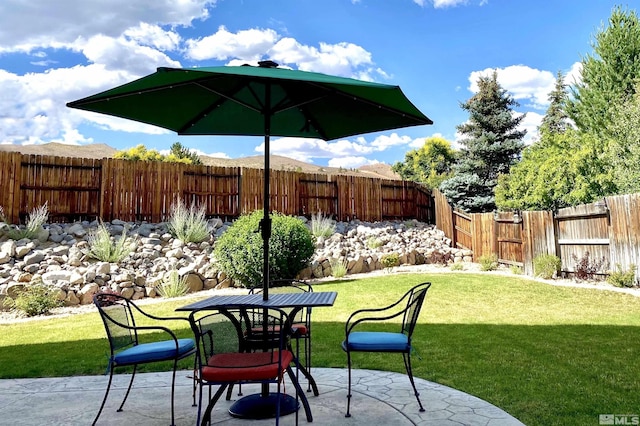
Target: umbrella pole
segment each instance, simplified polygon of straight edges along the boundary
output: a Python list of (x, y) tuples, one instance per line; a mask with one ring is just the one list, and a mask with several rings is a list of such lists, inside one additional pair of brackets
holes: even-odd
[(271, 234), (271, 222), (269, 210), (270, 206), (270, 131), (271, 111), (270, 107), (271, 99), (271, 86), (267, 84), (265, 96), (264, 127), (264, 179), (263, 202), (263, 217), (261, 225), (261, 230), (263, 241), (263, 300), (267, 301), (269, 297), (269, 241)]

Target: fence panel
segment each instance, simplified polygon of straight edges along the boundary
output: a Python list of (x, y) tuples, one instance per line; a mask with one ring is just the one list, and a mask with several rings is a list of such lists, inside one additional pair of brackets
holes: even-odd
[(454, 216), (453, 209), (443, 194), (435, 188), (432, 192), (433, 194), (435, 217), (435, 224), (438, 229), (442, 230), (447, 237), (451, 239), (454, 245), (457, 243), (454, 228), (454, 222), (453, 224)]
[[(607, 197), (605, 200), (610, 212), (611, 225), (610, 234), (610, 269), (615, 271), (618, 264), (624, 270), (628, 270), (634, 265), (640, 268), (640, 194), (632, 194), (613, 197)], [(640, 271), (636, 270), (636, 281), (640, 280)]]
[(100, 186), (102, 166), (101, 160), (35, 155), (22, 155), (19, 182), (19, 204), (18, 215), (21, 221), (35, 208), (47, 204), (51, 220), (62, 222), (79, 219), (84, 220), (91, 220), (99, 217), (99, 208)]
[(338, 207), (339, 201), (338, 192), (338, 185), (331, 175), (325, 174), (299, 173), (299, 210), (298, 215), (310, 216), (311, 214), (320, 212), (325, 216), (336, 218), (340, 215)]
[(407, 181), (389, 180), (381, 180), (381, 220), (402, 220), (416, 217), (416, 202), (415, 197), (411, 197), (410, 194), (415, 193), (415, 184)]
[(22, 154), (13, 152), (2, 152), (0, 154), (0, 205), (3, 209), (5, 218), (9, 223), (17, 223), (19, 219), (20, 191), (20, 182), (21, 170)]
[(610, 262), (609, 231), (609, 215), (604, 205), (594, 203), (592, 204), (584, 205), (560, 209), (555, 217), (557, 242), (559, 249), (558, 255), (562, 263), (562, 272), (572, 274), (575, 270), (576, 263), (588, 253), (590, 261), (598, 261), (603, 263), (598, 273), (603, 274), (607, 272)]
[(456, 209), (452, 213), (452, 220), (454, 239), (453, 237), (454, 246), (460, 248), (469, 249), (473, 248), (475, 242), (473, 238), (474, 234), (474, 224), (473, 216), (466, 214), (463, 212)]
[[(522, 220), (519, 214), (517, 215), (512, 212), (503, 212), (493, 215), (494, 224), (495, 240), (494, 248), (500, 263), (518, 266), (523, 266), (523, 229)], [(492, 214), (490, 212), (484, 220), (491, 220), (488, 216)]]
[(547, 254), (556, 255), (556, 249), (554, 225), (553, 213), (549, 211), (526, 211), (522, 213), (523, 227), (522, 242), (523, 272), (527, 275), (534, 275), (533, 264), (535, 257), (541, 254)]
[[(466, 215), (466, 219), (469, 223), (469, 231), (471, 235), (465, 239), (465, 244), (459, 246), (473, 250), (473, 258), (475, 260), (484, 255), (490, 255), (496, 253), (495, 228), (495, 222), (492, 213), (474, 213), (476, 214)], [(460, 220), (465, 216), (457, 212), (457, 221), (460, 228), (464, 222)], [(466, 245), (466, 241), (471, 241), (470, 245)]]
[(183, 201), (188, 205), (194, 204), (205, 207), (206, 216), (218, 216), (225, 220), (234, 218), (239, 215), (240, 179), (241, 181), (240, 167), (223, 167), (192, 165), (187, 165), (183, 172), (181, 186)]

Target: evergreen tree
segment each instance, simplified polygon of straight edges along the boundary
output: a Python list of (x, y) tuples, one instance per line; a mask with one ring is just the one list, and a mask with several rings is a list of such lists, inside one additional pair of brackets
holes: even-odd
[(551, 91), (548, 97), (550, 104), (542, 121), (539, 129), (541, 133), (564, 133), (567, 129), (569, 125), (568, 120), (568, 115), (566, 112), (566, 107), (568, 99), (568, 95), (564, 81), (564, 76), (562, 72), (558, 70), (554, 90)]
[(198, 154), (192, 151), (188, 148), (184, 146), (179, 142), (176, 142), (170, 146), (170, 154), (172, 154), (178, 159), (185, 159), (190, 160), (190, 164), (201, 165), (204, 164)]
[(441, 184), (440, 189), (453, 205), (463, 210), (471, 212), (481, 212), (492, 211), (495, 207), (494, 189), (500, 175), (508, 173), (510, 167), (518, 161), (524, 145), (522, 140), (527, 130), (517, 130), (518, 126), (524, 118), (524, 114), (516, 117), (512, 108), (519, 105), (497, 82), (497, 74), (495, 70), (490, 77), (480, 77), (478, 81), (479, 91), (465, 103), (460, 106), (469, 113), (469, 121), (456, 127), (464, 138), (459, 142), (463, 145), (458, 162), (454, 168), (454, 176)]
[(582, 80), (572, 88), (573, 98), (569, 103), (567, 113), (576, 124), (579, 130), (607, 137), (606, 130), (613, 112), (611, 107), (628, 101), (635, 92), (635, 84), (640, 75), (640, 22), (635, 11), (626, 12), (620, 7), (615, 7), (606, 27), (602, 27), (592, 43), (594, 55), (587, 55), (582, 61)]

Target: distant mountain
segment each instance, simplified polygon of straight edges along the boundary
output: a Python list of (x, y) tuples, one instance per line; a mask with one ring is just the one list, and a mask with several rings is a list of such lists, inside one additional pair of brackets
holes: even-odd
[[(391, 170), (391, 166), (381, 163), (363, 166), (356, 169), (349, 169), (330, 167), (324, 167), (277, 155), (271, 155), (270, 164), (272, 170), (295, 171), (309, 173), (343, 174), (388, 179), (402, 179)], [(34, 145), (22, 145), (0, 144), (0, 151), (19, 152), (26, 154), (46, 155), (68, 157), (95, 158), (111, 158), (118, 150), (104, 144), (72, 145), (57, 143), (49, 143)], [(263, 168), (264, 163), (264, 157), (260, 155), (231, 159), (212, 157), (202, 155), (201, 158), (204, 164), (214, 166)]]
[(7, 144), (0, 144), (0, 151), (11, 152), (19, 152), (23, 154), (44, 155), (67, 157), (94, 158), (97, 159), (113, 157), (117, 150), (105, 144), (74, 145), (57, 143), (48, 143), (46, 144), (19, 145)]

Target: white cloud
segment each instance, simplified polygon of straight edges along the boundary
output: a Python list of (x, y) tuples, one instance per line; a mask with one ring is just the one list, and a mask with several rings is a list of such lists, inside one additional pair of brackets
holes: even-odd
[(353, 156), (351, 157), (346, 157), (334, 158), (328, 161), (328, 166), (331, 167), (351, 169), (352, 168), (357, 168), (364, 165), (374, 164), (378, 164), (380, 162), (376, 160), (371, 160), (365, 157), (360, 156), (358, 157)]
[[(468, 0), (433, 0), (434, 8), (439, 8), (454, 7), (460, 5), (466, 4)], [(425, 2), (422, 0), (415, 0), (413, 1), (417, 3), (421, 5)]]
[(213, 59), (222, 60), (226, 60), (230, 58), (235, 58), (243, 60), (257, 60), (275, 44), (278, 38), (278, 34), (274, 30), (268, 29), (264, 30), (258, 29), (241, 30), (234, 34), (228, 31), (224, 26), (220, 26), (217, 32), (209, 36), (198, 39), (193, 39), (187, 40), (186, 45), (187, 49), (186, 56), (192, 59), (199, 60)]
[[(549, 103), (548, 98), (548, 94), (553, 90), (555, 83), (555, 75), (548, 71), (534, 69), (523, 65), (515, 65), (504, 68), (497, 68), (497, 78), (500, 85), (505, 89), (517, 100), (522, 104), (537, 109), (546, 109)], [(489, 76), (493, 73), (494, 69), (489, 68), (479, 71), (474, 71), (470, 74), (469, 79), (470, 84), (469, 89), (472, 93), (477, 93), (478, 89), (477, 83), (479, 78)]]
[(564, 82), (568, 85), (574, 85), (580, 83), (582, 80), (582, 62), (575, 62), (572, 66), (566, 76)]
[(76, 0), (3, 0), (0, 4), (0, 14), (2, 21), (0, 28), (0, 51), (30, 51), (37, 48), (57, 48), (69, 46), (79, 38), (88, 38), (100, 34), (109, 37), (118, 37), (130, 28), (137, 27), (140, 22), (173, 26), (189, 26), (194, 19), (205, 19), (209, 14), (208, 9), (216, 4), (216, 0), (85, 0), (80, 3)]
[[(329, 159), (329, 163), (340, 164), (334, 167), (358, 167), (352, 165), (346, 166), (347, 163), (354, 164), (367, 155), (377, 152), (381, 152), (399, 145), (408, 145), (413, 142), (412, 138), (394, 133), (390, 135), (382, 135), (375, 138), (372, 142), (368, 142), (364, 136), (357, 137), (353, 140), (347, 139), (342, 139), (335, 141), (326, 141), (319, 139), (295, 138), (280, 138), (271, 140), (270, 149), (271, 154), (285, 156), (309, 163), (318, 158)], [(264, 142), (255, 148), (255, 152), (264, 153)], [(374, 164), (360, 162), (359, 165), (366, 164)]]

